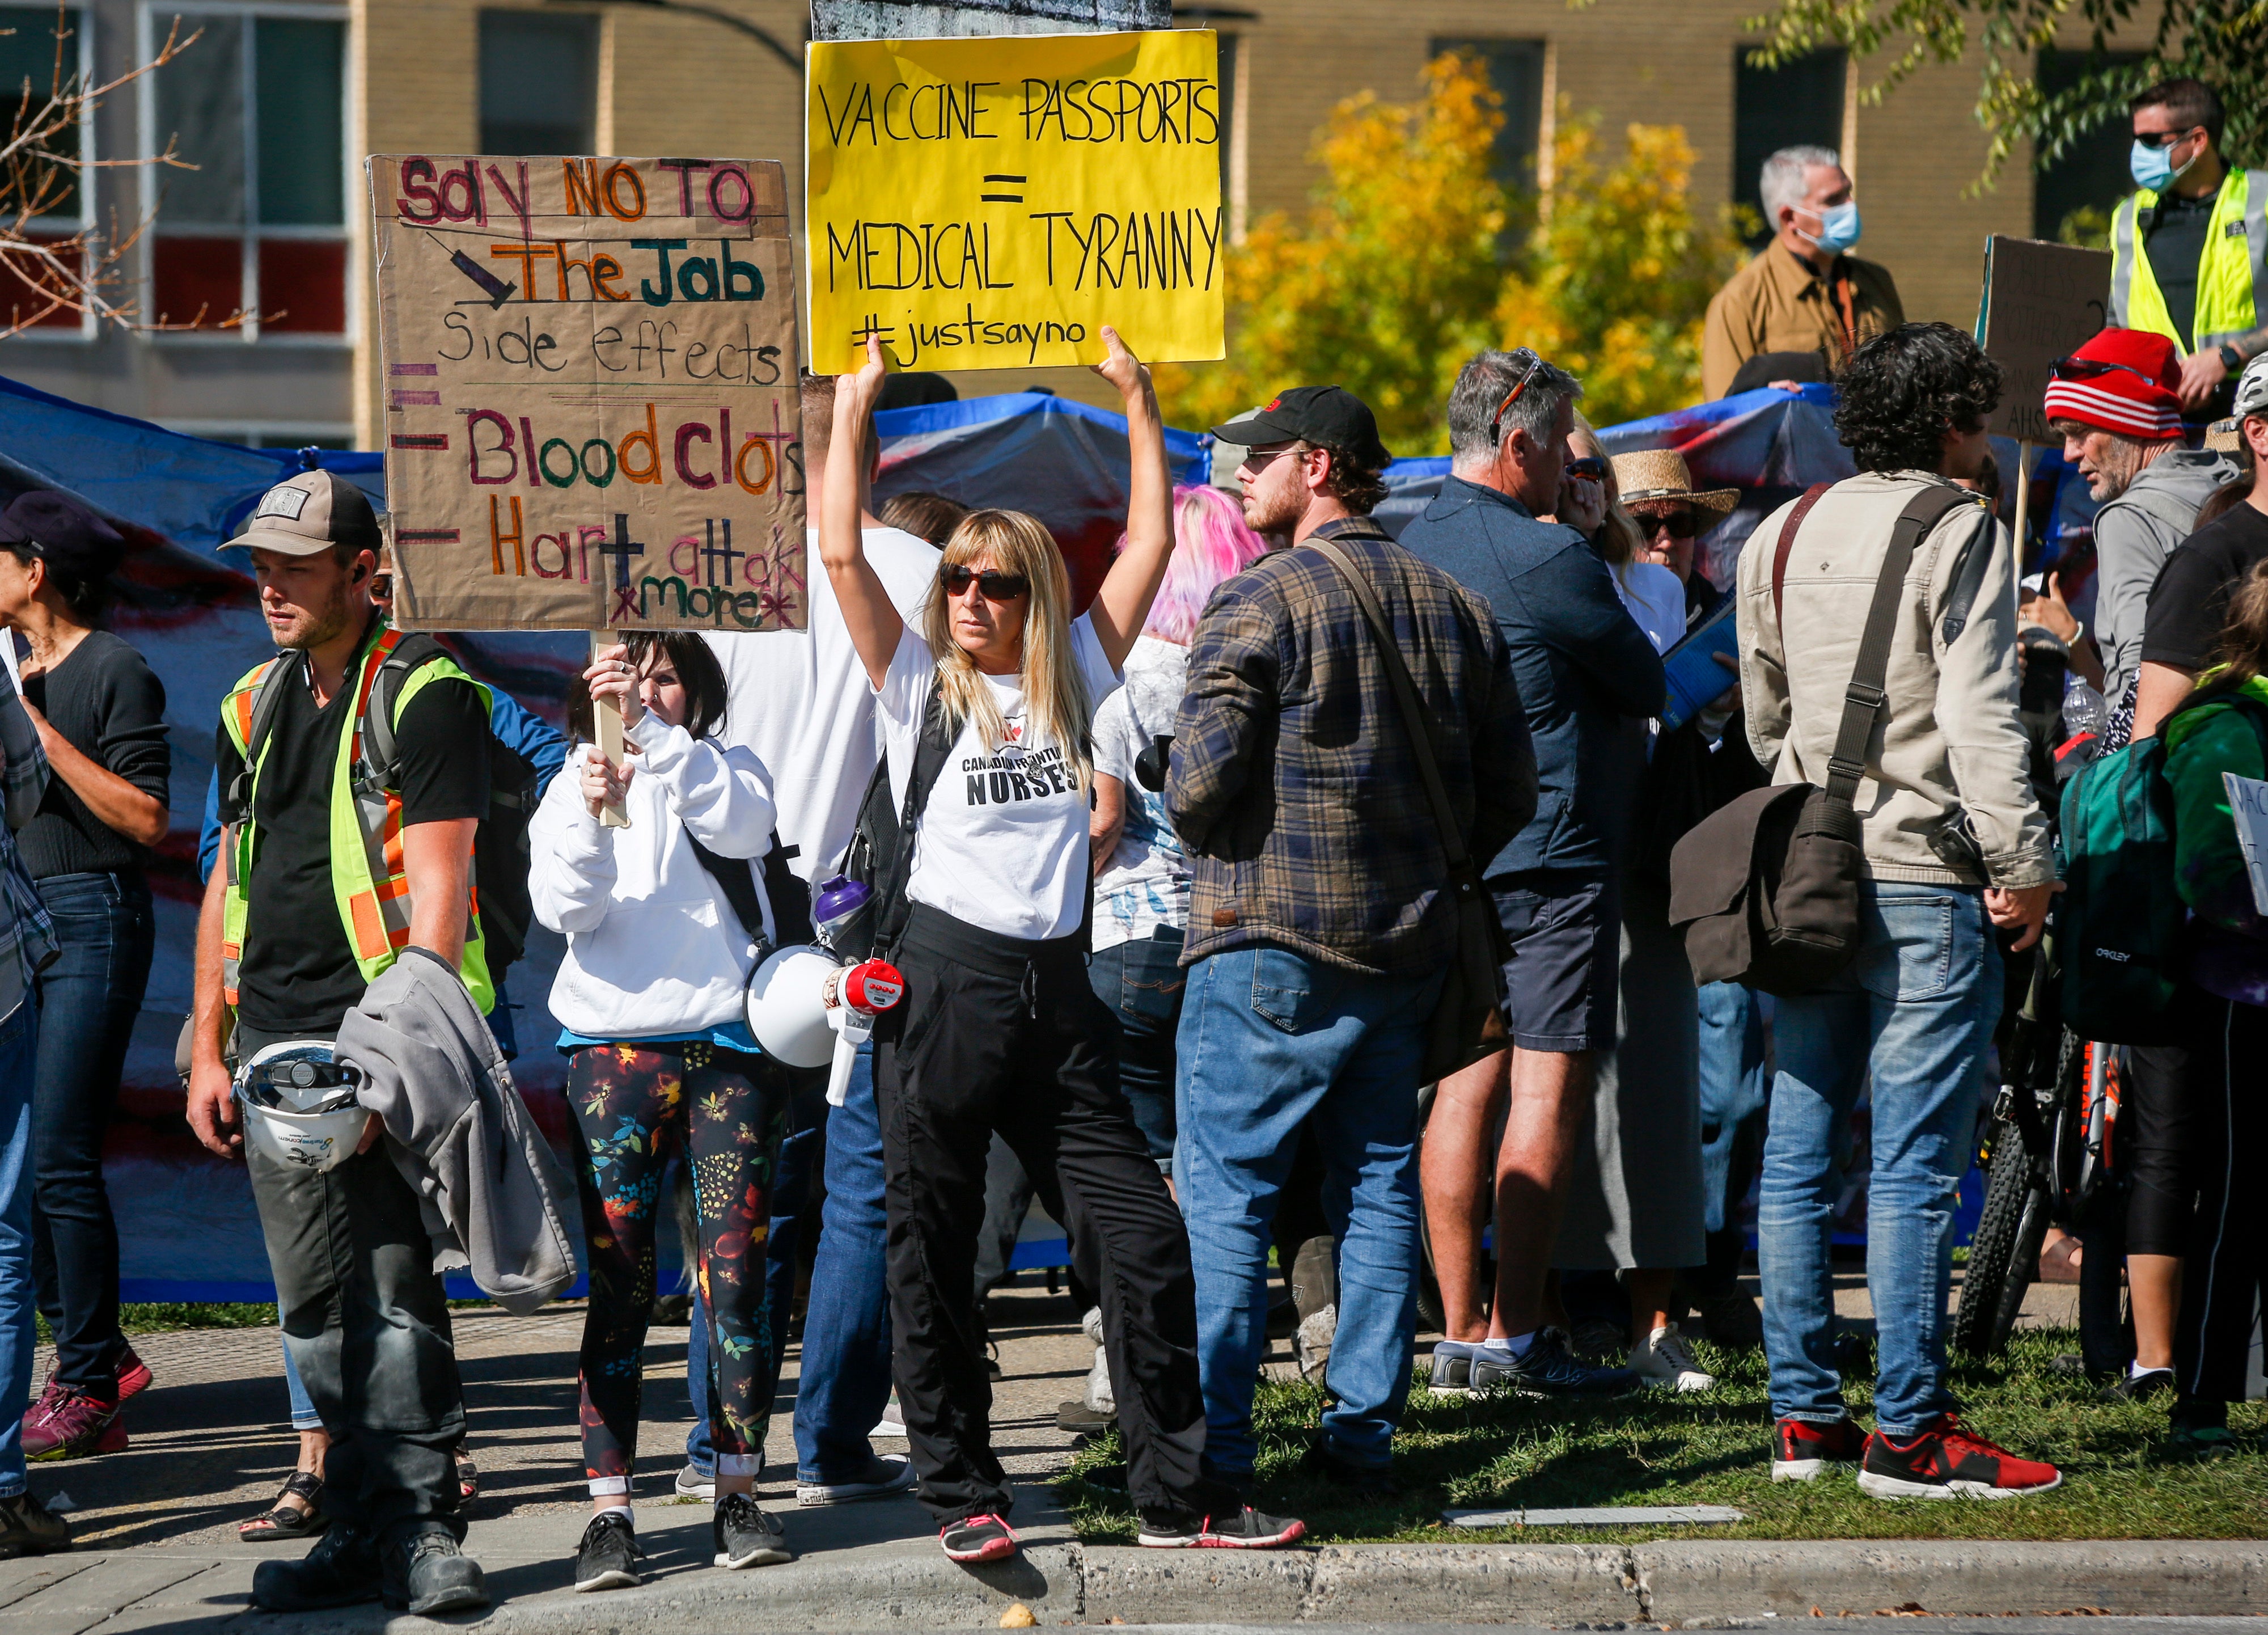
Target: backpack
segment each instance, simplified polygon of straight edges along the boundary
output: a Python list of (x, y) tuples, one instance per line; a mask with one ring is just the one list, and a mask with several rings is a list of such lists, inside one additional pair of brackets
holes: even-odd
[[(533, 913), (529, 886), (532, 859), (527, 830), (536, 802), (538, 772), (533, 762), (490, 735), (491, 806), (476, 829), (473, 880), (488, 969), (495, 982), (523, 954)], [(447, 652), (431, 634), (412, 634), (398, 642), (374, 675), (363, 725), (363, 754), (350, 775), (357, 795), (399, 789), (401, 772), (394, 718), (397, 697), (412, 672)], [(294, 652), (281, 657), (255, 687), (243, 770), (229, 798), (238, 810), (248, 812), (252, 781), (285, 691), (279, 682), (300, 678), (306, 657)]]
[[(2058, 906), (2058, 939), (2063, 967), (2063, 1013), (2073, 1032), (2099, 1042), (2131, 1045), (2164, 1045), (2182, 1042), (2169, 1013), (2187, 961), (2187, 907), (2176, 888), (2174, 792), (2166, 775), (2165, 725), (2156, 734), (2100, 756), (2070, 780), (2062, 799), (2060, 846), (2065, 887)], [(2235, 699), (2258, 732), (2264, 725), (2256, 706)]]
[(931, 689), (902, 807), (895, 810), (887, 755), (880, 759), (862, 800), (853, 836), (836, 873), (869, 886), (874, 895), (865, 909), (836, 933), (831, 945), (836, 954), (853, 961), (874, 956), (893, 946), (903, 931), (909, 910), (906, 897), (917, 830), (921, 814), (951, 753), (954, 734), (946, 718), (941, 678)]

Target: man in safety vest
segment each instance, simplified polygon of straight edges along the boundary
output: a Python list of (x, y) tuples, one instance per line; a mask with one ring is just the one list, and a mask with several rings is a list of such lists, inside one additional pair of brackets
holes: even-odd
[(2224, 410), (2229, 387), (2249, 360), (2268, 349), (2268, 302), (2258, 294), (2268, 283), (2268, 171), (2231, 171), (2220, 151), (2225, 117), (2221, 99), (2210, 86), (2191, 77), (2160, 82), (2130, 102), (2134, 142), (2129, 165), (2140, 190), (2117, 205), (2113, 222), (2113, 268), (2109, 326), (2151, 331), (2171, 338), (2182, 355), (2180, 395), (2184, 411), (2202, 418)]
[[(457, 963), (484, 1010), (490, 994), (470, 887), (475, 830), (490, 806), (489, 694), (438, 650), (375, 689), (384, 662), (401, 642), (371, 600), (382, 540), (368, 498), (335, 474), (312, 470), (268, 490), (233, 546), (248, 548), (267, 625), (281, 652), (241, 679), (224, 701), (216, 752), (225, 833), (200, 918), (188, 1117), (203, 1144), (225, 1157), (245, 1146), (229, 1063), (286, 1041), (329, 1041), (371, 982), (413, 943)], [(459, 1486), (450, 1452), (464, 1435), (463, 1404), (443, 1290), (417, 1196), (388, 1157), (373, 1116), (354, 1155), (328, 1169), (286, 1166), (255, 1144), (246, 1151), (288, 1348), (331, 1438), (320, 1504), (330, 1529), (304, 1560), (262, 1562), (254, 1582), (254, 1603), (276, 1612), (376, 1601), (420, 1614), (487, 1604), (480, 1567), (460, 1553)], [(373, 691), (387, 707), (394, 748), (389, 770), (373, 770), (369, 734)]]

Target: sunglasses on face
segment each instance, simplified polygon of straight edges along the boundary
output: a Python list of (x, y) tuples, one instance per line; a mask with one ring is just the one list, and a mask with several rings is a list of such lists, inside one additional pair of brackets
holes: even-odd
[(1259, 472), (1275, 460), (1288, 455), (1301, 454), (1309, 452), (1295, 442), (1274, 448), (1248, 450), (1241, 465), (1242, 468)]
[(2161, 150), (2184, 140), (2196, 128), (2186, 129), (2137, 134), (2134, 140), (2145, 146)]
[(1697, 519), (1690, 509), (1680, 508), (1666, 513), (1633, 512), (1643, 536), (1650, 540), (1665, 530), (1673, 539), (1686, 540), (1694, 537), (1697, 531)]
[(981, 596), (988, 602), (1003, 603), (1021, 599), (1029, 593), (1029, 579), (1025, 576), (990, 571), (974, 572), (964, 565), (941, 567), (939, 573), (940, 581), (948, 598), (957, 598), (964, 594), (974, 582)]
[(2051, 378), (2066, 380), (2081, 380), (2095, 379), (2112, 372), (2124, 372), (2155, 386), (2160, 383), (2155, 377), (2132, 366), (2109, 361), (2075, 357), (2066, 357), (2053, 360), (2050, 365)]
[(1608, 463), (1603, 458), (1586, 456), (1568, 459), (1564, 468), (1565, 475), (1602, 481), (1608, 469)]
[(1543, 364), (1541, 357), (1530, 349), (1522, 347), (1507, 355), (1511, 361), (1521, 365), (1521, 372), (1508, 394), (1500, 403), (1490, 424), (1490, 437), (1491, 446), (1501, 441), (1501, 419), (1520, 397)]

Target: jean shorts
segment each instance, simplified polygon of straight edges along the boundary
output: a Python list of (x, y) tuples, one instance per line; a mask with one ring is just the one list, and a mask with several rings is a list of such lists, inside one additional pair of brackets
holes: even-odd
[(1612, 1048), (1615, 1042), (1617, 1007), (1620, 930), (1618, 894), (1609, 875), (1558, 871), (1534, 871), (1497, 877), (1488, 882), (1509, 950), (1505, 968), (1506, 1023), (1517, 1048), (1564, 1054)]

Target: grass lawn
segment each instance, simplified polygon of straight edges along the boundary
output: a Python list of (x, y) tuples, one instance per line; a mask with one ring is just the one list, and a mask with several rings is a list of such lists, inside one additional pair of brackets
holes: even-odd
[[(2159, 1455), (2168, 1399), (2143, 1405), (2101, 1403), (2087, 1381), (2049, 1366), (2056, 1353), (2078, 1350), (2075, 1333), (2036, 1329), (2018, 1334), (2002, 1359), (1956, 1362), (1953, 1382), (1968, 1421), (2014, 1454), (2053, 1461), (2066, 1474), (2062, 1487), (2043, 1496), (1994, 1503), (1872, 1500), (1840, 1469), (1815, 1484), (1771, 1483), (1765, 1369), (1761, 1351), (1731, 1353), (1697, 1344), (1695, 1351), (1719, 1379), (1713, 1393), (1680, 1397), (1656, 1391), (1595, 1404), (1432, 1396), (1424, 1388), (1424, 1364), (1395, 1448), (1400, 1499), (1368, 1503), (1297, 1470), (1325, 1401), (1316, 1386), (1263, 1382), (1256, 1409), (1263, 1508), (1306, 1518), (1315, 1542), (1631, 1542), (1638, 1538), (2246, 1538), (2268, 1536), (2268, 1403), (2239, 1403), (2230, 1413), (2241, 1451), (2195, 1463)], [(1443, 1508), (1696, 1504), (1736, 1506), (1750, 1517), (1740, 1526), (1650, 1529), (1532, 1528), (1474, 1532), (1441, 1522)], [(1136, 1523), (1124, 1495), (1081, 1482), (1080, 1472), (1122, 1461), (1115, 1431), (1083, 1450), (1060, 1486), (1084, 1541), (1131, 1544)], [(1853, 1412), (1870, 1424), (1871, 1390), (1859, 1383), (1848, 1388)]]

